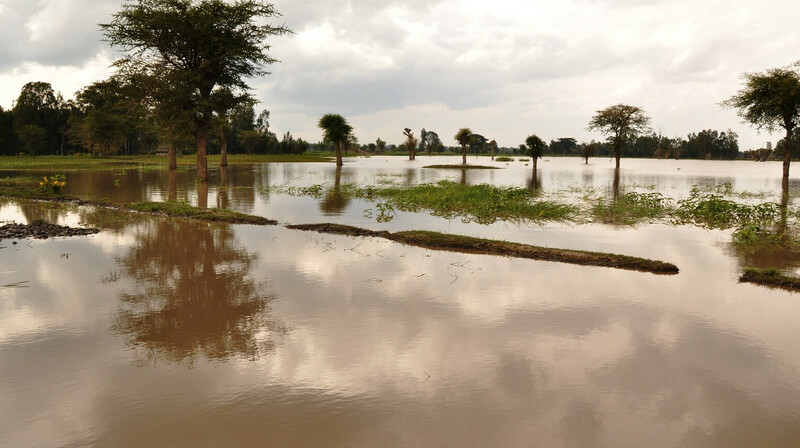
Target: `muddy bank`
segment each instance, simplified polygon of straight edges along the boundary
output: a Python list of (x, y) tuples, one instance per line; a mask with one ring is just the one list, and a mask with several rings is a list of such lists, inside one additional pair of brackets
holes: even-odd
[(344, 235), (380, 237), (405, 244), (429, 249), (467, 253), (505, 256), (545, 261), (561, 262), (582, 265), (607, 267), (669, 275), (678, 273), (679, 269), (673, 264), (665, 262), (624, 255), (542, 247), (510, 242), (484, 239), (425, 231), (410, 231), (391, 233), (387, 231), (376, 231), (338, 224), (324, 223), (322, 224), (286, 225), (287, 228), (301, 230)]
[(0, 226), (0, 240), (7, 239), (23, 239), (28, 238), (41, 239), (45, 239), (53, 237), (63, 237), (89, 235), (99, 233), (101, 230), (94, 228), (78, 228), (40, 222), (29, 224), (21, 224), (13, 223)]

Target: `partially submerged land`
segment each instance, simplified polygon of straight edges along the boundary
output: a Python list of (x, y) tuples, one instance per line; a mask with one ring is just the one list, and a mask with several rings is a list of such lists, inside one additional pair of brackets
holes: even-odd
[(344, 235), (378, 237), (412, 246), (435, 250), (488, 255), (492, 255), (584, 265), (597, 266), (664, 274), (676, 274), (680, 271), (674, 264), (636, 257), (614, 254), (565, 249), (548, 248), (512, 242), (485, 239), (427, 231), (404, 231), (400, 232), (376, 231), (345, 225), (326, 223), (317, 224), (287, 225), (286, 227), (292, 229)]
[(765, 269), (747, 268), (739, 278), (740, 282), (751, 283), (760, 285), (788, 290), (796, 292), (800, 292), (800, 278), (786, 275), (782, 273), (778, 270), (769, 268)]
[[(757, 202), (766, 196), (743, 192), (734, 192), (729, 184), (693, 188), (688, 198), (675, 200), (656, 192), (619, 191), (612, 197), (599, 194), (591, 189), (571, 192), (568, 198), (551, 193), (546, 200), (538, 190), (482, 184), (472, 185), (450, 181), (441, 181), (433, 184), (403, 185), (368, 185), (344, 184), (332, 186), (315, 185), (304, 187), (268, 187), (269, 191), (320, 198), (334, 194), (343, 199), (358, 198), (375, 203), (381, 214), (378, 219), (391, 217), (395, 210), (419, 213), (424, 212), (451, 219), (488, 224), (498, 221), (541, 223), (551, 221), (579, 224), (592, 222), (616, 225), (634, 225), (647, 222), (663, 222), (680, 225), (685, 224), (717, 229), (734, 229), (732, 244), (741, 250), (769, 247), (797, 247), (796, 229), (800, 211), (772, 201)], [(419, 231), (390, 233), (334, 224), (303, 224), (286, 226), (295, 229), (384, 238), (401, 243), (430, 249), (525, 258), (671, 274), (677, 273), (679, 268), (669, 263), (613, 254), (538, 247), (517, 243)], [(0, 195), (25, 200), (40, 200), (94, 206), (111, 212), (120, 211), (230, 223), (243, 223), (259, 225), (276, 225), (277, 221), (223, 209), (194, 207), (183, 202), (155, 202), (113, 203), (107, 200), (80, 199), (36, 188), (38, 178), (29, 176), (0, 179)]]

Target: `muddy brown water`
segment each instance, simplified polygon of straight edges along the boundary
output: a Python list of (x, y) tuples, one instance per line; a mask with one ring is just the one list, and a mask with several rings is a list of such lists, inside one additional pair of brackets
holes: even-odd
[[(331, 221), (383, 230), (429, 229), (559, 247), (616, 252), (674, 262), (681, 274), (667, 277), (602, 268), (424, 250), (384, 240), (301, 232), (278, 226), (224, 225), (146, 217), (120, 219), (97, 211), (8, 202), (0, 204), (0, 220), (44, 220), (69, 226), (88, 221), (103, 230), (95, 236), (0, 242), (0, 446), (180, 447), (209, 446), (372, 447), (376, 446), (701, 447), (746, 446), (793, 447), (800, 445), (800, 295), (736, 282), (742, 266), (767, 263), (797, 272), (800, 262), (792, 253), (741, 255), (731, 249), (729, 232), (657, 224), (644, 226), (475, 224), (403, 212), (387, 223), (365, 217), (366, 201), (324, 205), (325, 200), (258, 191), (264, 185), (334, 185), (335, 169), (320, 164), (231, 167), (226, 190), (211, 182), (207, 198), (209, 207), (226, 197), (228, 207), (292, 223)], [(623, 160), (622, 184), (680, 197), (693, 185), (731, 182), (735, 189), (769, 192), (779, 187), (780, 164)], [(113, 181), (120, 172), (70, 173), (67, 180), (73, 194), (91, 193), (119, 200), (159, 199), (170, 193), (167, 172), (127, 171), (118, 188)], [(399, 159), (372, 158), (346, 164), (340, 182), (427, 182), (447, 178), (459, 181), (462, 173), (429, 172)], [(588, 169), (576, 159), (556, 159), (539, 163), (543, 191), (565, 189), (574, 184), (606, 189), (612, 180), (607, 159), (593, 159)], [(465, 182), (522, 185), (531, 179), (527, 167), (510, 165), (506, 170), (466, 172)], [(199, 199), (190, 175), (179, 174), (175, 196), (191, 202)]]

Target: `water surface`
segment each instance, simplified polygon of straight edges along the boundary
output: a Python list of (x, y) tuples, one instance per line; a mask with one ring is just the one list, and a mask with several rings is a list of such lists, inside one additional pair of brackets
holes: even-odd
[[(227, 206), (292, 223), (332, 221), (379, 229), (427, 228), (554, 246), (609, 251), (666, 260), (677, 264), (682, 272), (671, 276), (498, 257), (427, 251), (376, 238), (356, 238), (297, 231), (278, 226), (224, 225), (138, 216), (114, 219), (99, 211), (10, 202), (0, 205), (0, 220), (45, 220), (67, 224), (92, 223), (104, 230), (94, 236), (0, 243), (0, 442), (0, 446), (153, 446), (331, 446), (354, 447), (393, 446), (692, 447), (755, 446), (792, 447), (800, 445), (800, 301), (795, 294), (736, 282), (740, 269), (754, 262), (730, 248), (728, 232), (658, 224), (636, 227), (495, 224), (487, 226), (404, 212), (386, 224), (366, 219), (362, 211), (371, 204), (353, 201), (330, 208), (318, 199), (261, 191), (260, 186), (335, 184), (335, 169), (318, 163), (230, 167), (225, 187), (212, 183), (207, 196), (210, 207), (227, 197)], [(770, 191), (781, 186), (768, 169), (780, 165), (623, 160), (622, 184), (681, 196), (697, 183), (731, 182), (737, 190)], [(525, 165), (490, 172), (425, 170), (401, 160), (373, 158), (346, 164), (339, 181), (366, 183), (392, 178), (403, 184), (448, 179), (522, 186), (531, 176)], [(127, 170), (119, 188), (114, 185), (115, 173), (70, 173), (68, 181), (74, 195), (103, 185), (104, 195), (121, 200), (161, 199), (170, 194), (167, 172)], [(540, 162), (542, 189), (561, 189), (577, 183), (607, 189), (612, 179), (606, 159), (592, 159), (588, 169), (572, 158)], [(197, 188), (184, 172), (177, 180), (177, 197), (197, 201)], [(778, 259), (796, 271), (800, 262), (790, 254)], [(680, 164), (681, 170), (659, 169), (661, 162)]]

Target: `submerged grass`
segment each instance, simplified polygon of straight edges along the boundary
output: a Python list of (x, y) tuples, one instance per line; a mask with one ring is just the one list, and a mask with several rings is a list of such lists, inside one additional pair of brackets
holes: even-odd
[(740, 282), (744, 282), (757, 284), (765, 286), (779, 288), (793, 291), (800, 292), (800, 278), (785, 275), (779, 270), (770, 268), (766, 269), (747, 268), (743, 274), (739, 277)]
[(338, 224), (322, 223), (324, 224), (290, 225), (286, 228), (346, 235), (379, 237), (409, 245), (435, 250), (453, 251), (467, 253), (493, 255), (593, 266), (597, 266), (664, 274), (676, 274), (680, 271), (674, 264), (625, 255), (543, 247), (511, 242), (478, 238), (427, 231), (408, 231), (392, 233), (385, 231), (376, 231)]
[(352, 195), (371, 200), (380, 198), (396, 209), (408, 212), (430, 211), (433, 215), (448, 218), (459, 218), (465, 222), (475, 222), (483, 224), (490, 224), (499, 220), (510, 221), (565, 221), (573, 217), (578, 211), (577, 207), (550, 201), (534, 201), (527, 189), (508, 187), (498, 187), (486, 184), (466, 185), (450, 181), (441, 181), (435, 184), (424, 184), (407, 187), (399, 186), (352, 188)]
[(591, 214), (594, 220), (602, 223), (630, 225), (662, 219), (669, 215), (672, 209), (671, 200), (660, 193), (648, 193), (628, 192), (615, 201), (608, 201), (602, 198), (595, 199), (594, 204), (591, 208)]
[(274, 225), (278, 222), (259, 216), (249, 215), (225, 209), (195, 207), (184, 203), (167, 201), (169, 202), (142, 202), (123, 204), (119, 207), (128, 210), (152, 214), (156, 214), (174, 217), (179, 217), (210, 221), (266, 225)]

